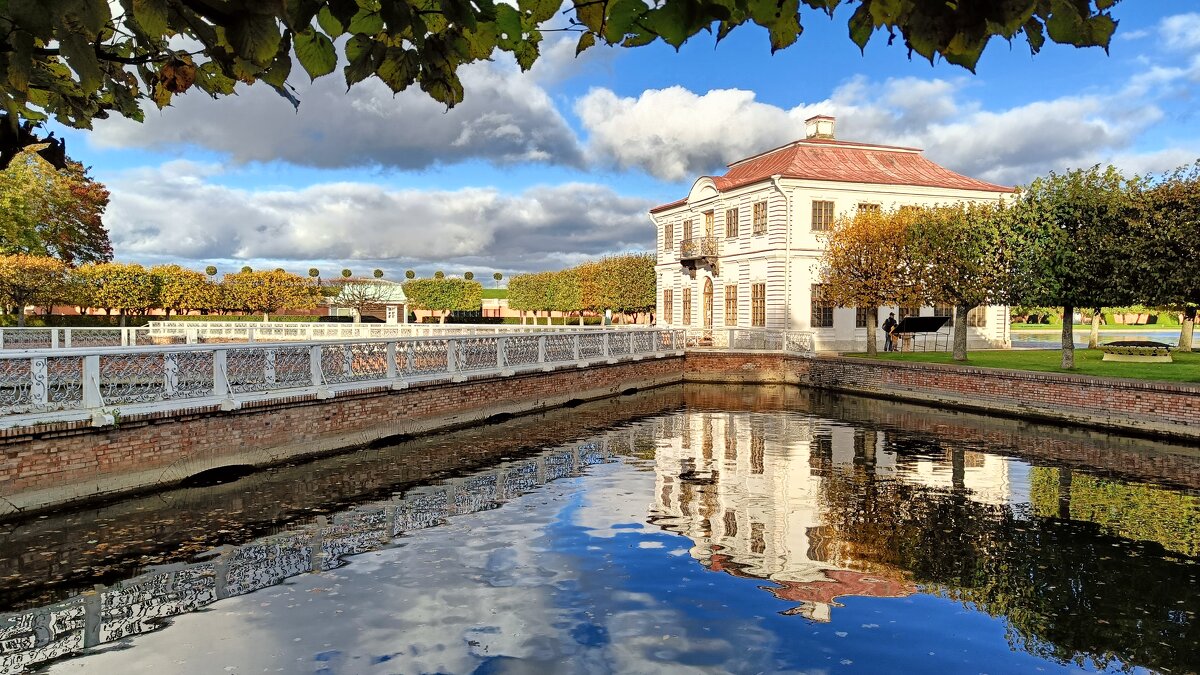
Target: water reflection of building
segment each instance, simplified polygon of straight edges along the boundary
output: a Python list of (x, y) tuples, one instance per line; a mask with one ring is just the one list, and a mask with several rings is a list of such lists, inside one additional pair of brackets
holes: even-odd
[(778, 598), (799, 603), (788, 612), (827, 622), (839, 596), (895, 597), (910, 594), (914, 587), (899, 570), (866, 561), (879, 558), (861, 550), (864, 541), (853, 542), (826, 526), (831, 505), (825, 497), (832, 483), (852, 483), (855, 491), (865, 483), (900, 481), (935, 490), (954, 491), (982, 504), (1010, 504), (1014, 498), (1010, 462), (1000, 457), (959, 450), (946, 452), (935, 446), (907, 447), (885, 433), (840, 425), (797, 414), (695, 412), (664, 419), (658, 436), (656, 495), (652, 518), (656, 524), (689, 537), (694, 543), (690, 554), (709, 569), (774, 582), (778, 587), (767, 589)]

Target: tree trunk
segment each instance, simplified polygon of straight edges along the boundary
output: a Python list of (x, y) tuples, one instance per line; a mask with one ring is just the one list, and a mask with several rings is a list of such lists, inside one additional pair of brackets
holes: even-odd
[(17, 322), (17, 327), (21, 328), (25, 328), (26, 322), (25, 307), (20, 305), (16, 306)]
[(1181, 329), (1179, 340), (1178, 349), (1182, 351), (1191, 351), (1193, 344), (1193, 331), (1198, 307), (1192, 306), (1185, 307)]
[(878, 308), (874, 306), (867, 308), (867, 356), (877, 356), (877, 326)]
[(583, 311), (580, 311), (579, 314), (578, 321), (578, 325), (580, 326), (584, 326), (584, 315)]
[(269, 313), (264, 311), (263, 316), (263, 322), (269, 322)]
[(361, 323), (361, 312), (355, 308), (353, 318), (353, 323), (358, 324), (356, 323)]
[(119, 311), (119, 326), (123, 328), (126, 327), (126, 310), (123, 309)]
[(967, 355), (968, 321), (967, 317), (971, 308), (965, 305), (955, 305), (954, 310), (953, 339), (953, 360), (958, 361), (967, 361)]
[(1061, 333), (1061, 369), (1073, 369), (1075, 366), (1074, 351), (1073, 322), (1074, 306), (1064, 306), (1062, 330)]
[(1088, 348), (1091, 349), (1095, 349), (1099, 348), (1099, 329), (1101, 317), (1101, 312), (1100, 308), (1096, 308), (1093, 313), (1091, 320)]

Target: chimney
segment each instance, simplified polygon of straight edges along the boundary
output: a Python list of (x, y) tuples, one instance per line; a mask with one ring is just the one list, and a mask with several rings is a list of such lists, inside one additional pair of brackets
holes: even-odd
[(835, 119), (833, 116), (817, 115), (807, 119), (805, 122), (806, 139), (835, 139)]

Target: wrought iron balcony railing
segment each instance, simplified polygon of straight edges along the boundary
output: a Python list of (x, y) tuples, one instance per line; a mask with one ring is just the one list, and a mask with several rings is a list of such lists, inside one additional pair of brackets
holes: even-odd
[(718, 254), (718, 247), (717, 238), (713, 236), (706, 236), (682, 239), (680, 250), (680, 260), (686, 260), (710, 257), (716, 257)]

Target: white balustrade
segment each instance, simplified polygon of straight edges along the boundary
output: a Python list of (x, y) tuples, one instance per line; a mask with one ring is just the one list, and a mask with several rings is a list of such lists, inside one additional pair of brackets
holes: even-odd
[(311, 394), (324, 399), (344, 391), (380, 386), (403, 388), (422, 381), (459, 380), (469, 376), (511, 374), (605, 361), (614, 362), (682, 353), (683, 331), (667, 329), (642, 329), (635, 331), (557, 331), (542, 334), (458, 335), (392, 339), (299, 341), (15, 350), (0, 351), (0, 428), (52, 422), (92, 419), (95, 424), (111, 423), (120, 413), (165, 411), (211, 404), (234, 410), (246, 401)]

